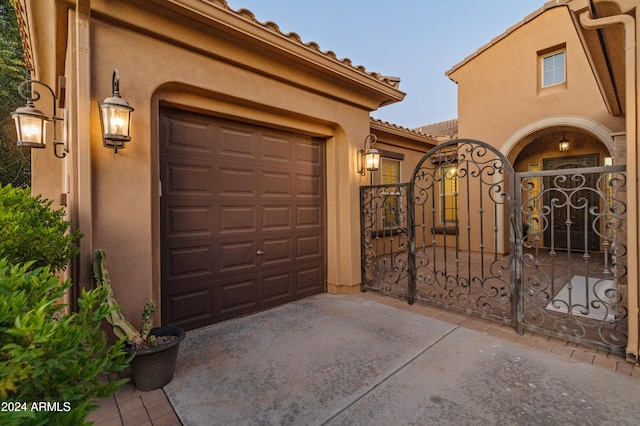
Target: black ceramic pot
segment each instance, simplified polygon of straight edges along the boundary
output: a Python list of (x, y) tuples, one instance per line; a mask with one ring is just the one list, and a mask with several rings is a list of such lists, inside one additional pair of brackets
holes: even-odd
[(144, 349), (136, 350), (129, 345), (125, 345), (125, 351), (129, 354), (135, 355), (131, 363), (132, 378), (136, 388), (142, 391), (148, 391), (162, 387), (169, 383), (173, 378), (180, 342), (185, 338), (185, 332), (182, 328), (173, 326), (154, 327), (149, 334), (157, 337), (164, 336), (175, 336), (178, 338), (167, 344)]

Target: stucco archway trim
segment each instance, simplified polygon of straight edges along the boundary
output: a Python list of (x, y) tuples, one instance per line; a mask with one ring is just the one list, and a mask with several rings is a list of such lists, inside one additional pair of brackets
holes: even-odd
[(614, 145), (613, 132), (605, 126), (595, 121), (588, 118), (577, 116), (556, 116), (545, 118), (531, 123), (526, 126), (521, 128), (511, 135), (505, 142), (500, 149), (501, 153), (507, 156), (516, 145), (523, 139), (539, 130), (562, 126), (565, 127), (572, 127), (580, 129), (589, 133), (605, 144), (610, 153), (614, 152)]

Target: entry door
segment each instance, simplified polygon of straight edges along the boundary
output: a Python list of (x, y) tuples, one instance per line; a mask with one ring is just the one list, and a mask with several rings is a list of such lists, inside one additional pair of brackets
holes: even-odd
[[(589, 208), (599, 206), (599, 197), (593, 189), (596, 184), (595, 174), (579, 174), (573, 178), (569, 177), (561, 179), (555, 176), (545, 177), (545, 188), (555, 188), (545, 192), (545, 205), (550, 207), (553, 218), (553, 225), (546, 228), (544, 235), (545, 246), (551, 247), (552, 241), (555, 248), (583, 251), (587, 249), (594, 251), (600, 250), (600, 239), (593, 228), (595, 216), (589, 212)], [(575, 169), (587, 167), (597, 167), (599, 163), (599, 157), (597, 153), (588, 155), (543, 159), (543, 166), (544, 170), (558, 170)]]
[(325, 268), (326, 264), (324, 146), (323, 141), (308, 137), (174, 109), (162, 108), (160, 118), (162, 302), (162, 321), (191, 329), (262, 310), (325, 291)]

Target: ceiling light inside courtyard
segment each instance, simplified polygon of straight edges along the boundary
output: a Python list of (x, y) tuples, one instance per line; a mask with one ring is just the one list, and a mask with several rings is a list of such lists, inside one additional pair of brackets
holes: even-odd
[(570, 148), (570, 142), (566, 137), (566, 132), (565, 134), (564, 132), (563, 137), (559, 142), (559, 151), (562, 152), (568, 152)]

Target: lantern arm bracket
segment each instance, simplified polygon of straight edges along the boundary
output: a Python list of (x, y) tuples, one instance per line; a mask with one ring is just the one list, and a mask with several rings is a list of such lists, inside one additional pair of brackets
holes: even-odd
[[(64, 158), (68, 152), (68, 146), (66, 140), (66, 132), (64, 136), (64, 141), (57, 141), (56, 121), (61, 121), (65, 124), (66, 114), (66, 108), (63, 108), (64, 112), (64, 117), (58, 117), (57, 114), (56, 96), (54, 90), (47, 84), (39, 80), (29, 79), (21, 82), (18, 86), (18, 93), (26, 102), (27, 106), (33, 107), (35, 102), (39, 101), (41, 98), (41, 94), (33, 88), (33, 84), (38, 84), (44, 87), (50, 92), (52, 100), (52, 107), (53, 115), (50, 120), (47, 116), (47, 121), (53, 122), (53, 135), (54, 155), (58, 158)], [(63, 153), (58, 153), (58, 147), (62, 145), (63, 149)]]
[[(377, 170), (377, 166), (374, 168), (368, 168), (366, 164), (366, 156), (374, 154), (379, 156), (379, 153), (374, 147), (377, 141), (377, 137), (373, 133), (366, 136), (364, 141), (363, 148), (358, 150), (359, 156), (358, 155), (359, 165), (359, 169), (358, 171), (360, 175), (365, 176), (367, 169), (372, 171)], [(367, 141), (369, 143), (369, 147), (367, 150)]]

